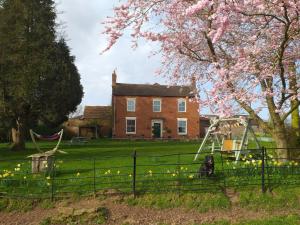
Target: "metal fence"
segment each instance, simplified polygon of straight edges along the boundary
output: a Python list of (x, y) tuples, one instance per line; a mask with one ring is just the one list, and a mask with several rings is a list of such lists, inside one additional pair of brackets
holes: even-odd
[(118, 155), (99, 158), (80, 159), (56, 158), (52, 158), (50, 165), (48, 161), (40, 161), (47, 171), (40, 173), (32, 173), (32, 161), (26, 160), (0, 160), (0, 197), (21, 198), (62, 198), (78, 194), (82, 195), (115, 194), (121, 193), (137, 195), (148, 193), (155, 193), (172, 192), (180, 194), (188, 192), (216, 192), (231, 187), (241, 188), (258, 187), (264, 192), (280, 186), (291, 186), (300, 185), (300, 164), (299, 159), (300, 149), (289, 149), (290, 153), (288, 158), (281, 158), (276, 156), (279, 149), (268, 149), (264, 148), (258, 149), (248, 149), (238, 162), (228, 152), (214, 152), (214, 173), (210, 176), (198, 175), (205, 156), (212, 154), (208, 151), (203, 152), (197, 161), (193, 161), (194, 153), (183, 153), (159, 155), (152, 155), (135, 151), (130, 155)]

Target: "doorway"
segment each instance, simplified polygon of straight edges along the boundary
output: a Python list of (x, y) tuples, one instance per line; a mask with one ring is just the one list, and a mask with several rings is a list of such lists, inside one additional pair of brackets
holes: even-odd
[(162, 120), (152, 120), (152, 137), (155, 138), (162, 138), (162, 127), (163, 123)]

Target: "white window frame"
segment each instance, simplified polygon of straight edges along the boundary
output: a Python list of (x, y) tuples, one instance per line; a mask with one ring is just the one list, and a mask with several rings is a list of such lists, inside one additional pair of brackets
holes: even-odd
[[(187, 118), (177, 118), (177, 131), (178, 135), (187, 135), (188, 131), (188, 123)], [(186, 126), (185, 132), (179, 132), (179, 122), (182, 122), (180, 121), (184, 121), (186, 125)]]
[[(181, 98), (179, 99), (178, 100), (178, 112), (186, 112), (186, 106), (187, 108), (186, 99)], [(184, 102), (184, 111), (181, 111), (180, 108), (180, 103), (181, 103)]]
[[(136, 121), (136, 117), (126, 117), (125, 124), (126, 122), (126, 134), (136, 134), (136, 128), (137, 126)], [(133, 132), (128, 132), (127, 127), (127, 121), (129, 120), (134, 120), (135, 122), (135, 131)]]
[[(127, 98), (127, 108), (127, 112), (135, 112), (136, 108), (136, 99), (134, 98)], [(128, 107), (129, 107), (129, 103), (128, 105), (129, 101), (133, 101), (133, 110), (130, 110)]]
[[(152, 111), (155, 112), (161, 112), (161, 108), (162, 104), (161, 103), (161, 99), (156, 99), (158, 98), (154, 99), (153, 98), (152, 107)], [(159, 101), (159, 111), (155, 111), (154, 108), (154, 102), (157, 102), (155, 101)]]

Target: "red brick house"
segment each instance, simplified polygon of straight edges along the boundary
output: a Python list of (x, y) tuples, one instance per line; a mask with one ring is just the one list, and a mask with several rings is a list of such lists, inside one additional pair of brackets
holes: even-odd
[(199, 106), (193, 99), (195, 97), (193, 85), (189, 86), (169, 86), (156, 84), (152, 85), (146, 84), (133, 84), (117, 83), (117, 76), (115, 72), (112, 75), (112, 138), (126, 138), (149, 139), (155, 138), (172, 139), (194, 139), (199, 138), (199, 114), (198, 110)]

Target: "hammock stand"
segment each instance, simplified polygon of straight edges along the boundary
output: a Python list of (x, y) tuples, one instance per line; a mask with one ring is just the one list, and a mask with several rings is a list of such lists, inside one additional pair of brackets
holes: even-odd
[[(32, 130), (30, 130), (30, 135), (32, 140), (35, 147), (39, 152), (39, 153), (28, 156), (28, 158), (32, 158), (32, 173), (47, 172), (51, 172), (52, 169), (54, 164), (54, 157), (53, 157), (56, 152), (67, 154), (66, 152), (59, 150), (58, 149), (62, 139), (63, 133), (63, 129), (57, 133), (54, 134), (49, 136), (44, 136), (36, 133)], [(41, 140), (45, 140), (50, 141), (58, 140), (58, 141), (55, 147), (51, 150), (44, 152), (41, 150), (36, 141), (35, 137), (36, 137)]]

